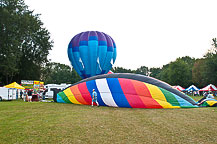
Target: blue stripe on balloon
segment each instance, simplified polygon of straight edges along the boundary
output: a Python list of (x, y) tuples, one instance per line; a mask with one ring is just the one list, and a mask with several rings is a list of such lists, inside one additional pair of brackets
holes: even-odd
[(56, 99), (58, 103), (66, 103), (62, 98), (62, 97), (57, 94), (57, 99)]
[(114, 64), (117, 56), (116, 49), (117, 48), (114, 48), (113, 59), (113, 64)]
[(105, 41), (99, 41), (99, 46), (106, 46), (107, 44), (107, 42)]
[(107, 52), (107, 53), (106, 57), (104, 61), (103, 69), (103, 71), (104, 69), (106, 74), (112, 67), (111, 60), (113, 57), (113, 52), (109, 52), (111, 51)]
[(102, 70), (101, 74), (105, 74), (106, 71), (104, 70)]
[(107, 46), (99, 46), (98, 49), (99, 58), (99, 62), (100, 66), (99, 64), (101, 71), (100, 73), (101, 73), (103, 68), (106, 57), (107, 50)]
[(97, 93), (97, 100), (100, 106), (106, 106), (106, 105), (103, 101), (99, 92), (98, 88), (97, 88), (95, 80), (90, 80), (92, 81), (87, 81), (86, 84), (87, 87), (89, 92), (91, 95), (92, 98), (92, 91), (94, 88)]
[(89, 36), (89, 40), (97, 40), (99, 39), (95, 36)]
[(81, 46), (88, 46), (88, 41), (80, 41), (79, 44)]
[(68, 56), (73, 67), (80, 76), (81, 76), (81, 72), (80, 72), (77, 64), (76, 64), (74, 56), (72, 52), (72, 48), (70, 47), (68, 47)]
[(179, 102), (180, 106), (193, 106), (191, 103), (180, 97), (175, 94), (172, 93), (177, 100)]
[(114, 47), (110, 47), (112, 46), (108, 47), (107, 51), (109, 51), (113, 52), (114, 51)]
[(119, 107), (124, 107), (131, 108), (131, 107), (124, 94), (121, 87), (119, 82), (118, 79), (119, 78), (108, 78), (106, 79), (110, 90), (112, 95), (115, 102), (118, 106)]
[(97, 63), (98, 49), (98, 41), (92, 40), (93, 41), (88, 41), (88, 45), (90, 50), (89, 51), (89, 63), (91, 64), (90, 67), (90, 72), (91, 76), (92, 76), (96, 75)]
[(72, 47), (72, 51), (75, 52), (79, 52), (79, 47)]
[(90, 73), (90, 64), (91, 66), (90, 61), (88, 56), (89, 54), (89, 49), (88, 51), (89, 47), (87, 46), (83, 46), (85, 45), (79, 47), (79, 49), (81, 58), (84, 65), (84, 69), (86, 73), (86, 75), (90, 75), (91, 71)]

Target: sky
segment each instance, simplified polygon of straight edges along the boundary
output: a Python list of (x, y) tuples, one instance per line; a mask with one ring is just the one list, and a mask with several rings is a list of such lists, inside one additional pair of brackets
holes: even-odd
[(196, 58), (201, 58), (211, 47), (212, 38), (217, 38), (217, 0), (60, 0), (25, 0), (26, 5), (28, 5), (30, 10), (34, 10), (34, 14), (41, 14), (40, 18), (50, 33), (51, 38), (54, 42), (54, 46), (48, 57), (53, 62), (58, 62), (64, 64), (70, 65), (67, 54), (67, 50), (70, 40), (78, 33), (86, 31), (98, 31), (103, 32), (111, 36), (115, 41), (117, 49), (117, 58), (114, 66), (123, 67), (129, 69), (136, 69), (142, 66), (153, 67), (161, 67), (164, 65), (176, 60), (179, 57), (188, 56)]

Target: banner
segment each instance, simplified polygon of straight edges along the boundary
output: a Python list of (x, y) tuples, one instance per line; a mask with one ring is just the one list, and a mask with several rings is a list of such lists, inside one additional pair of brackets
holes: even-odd
[(30, 80), (21, 80), (21, 84), (24, 88), (25, 86), (25, 89), (33, 89), (34, 83), (34, 81)]
[(34, 81), (34, 91), (37, 92), (39, 91), (40, 85), (40, 81)]

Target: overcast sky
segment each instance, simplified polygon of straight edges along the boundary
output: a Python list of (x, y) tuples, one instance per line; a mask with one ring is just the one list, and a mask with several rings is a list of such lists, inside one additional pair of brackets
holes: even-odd
[(68, 44), (73, 36), (81, 32), (88, 31), (101, 31), (111, 36), (115, 41), (117, 48), (117, 59), (114, 66), (120, 66), (126, 68), (135, 69), (141, 66), (156, 67), (161, 67), (179, 57), (188, 56), (196, 58), (201, 58), (211, 46), (211, 42), (212, 38), (217, 37), (217, 0), (60, 0), (25, 0), (25, 3), (28, 5), (30, 10), (34, 10), (36, 14), (41, 14), (40, 18), (48, 30), (51, 34), (51, 38), (54, 42), (54, 46), (49, 56), (52, 61), (70, 65), (67, 54), (67, 50)]

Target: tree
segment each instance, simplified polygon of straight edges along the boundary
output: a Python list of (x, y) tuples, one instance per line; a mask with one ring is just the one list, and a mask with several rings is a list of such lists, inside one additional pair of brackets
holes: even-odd
[(144, 66), (140, 66), (142, 67), (136, 69), (135, 72), (137, 74), (139, 74), (147, 76), (149, 75), (149, 71), (148, 67)]
[(50, 40), (50, 34), (47, 29), (43, 27), (43, 24), (39, 18), (39, 14), (33, 14), (33, 11), (28, 10), (28, 8), (25, 4), (23, 0), (1, 0), (0, 3), (1, 7), (0, 8), (0, 19), (1, 17), (0, 26), (0, 42), (1, 46), (0, 47), (0, 75), (7, 79), (3, 80), (5, 84), (9, 83), (12, 79), (18, 82), (22, 79), (40, 79), (40, 75), (42, 66), (48, 61), (47, 57), (52, 47), (53, 41)]
[(205, 75), (205, 59), (198, 59), (194, 64), (194, 65), (192, 69), (192, 82), (194, 83), (199, 87), (204, 87), (202, 86), (207, 85), (207, 79)]
[(172, 85), (180, 85), (184, 87), (186, 87), (192, 84), (192, 68), (195, 61), (195, 59), (187, 56), (188, 57), (177, 58), (176, 61), (170, 63), (166, 65), (164, 65), (161, 71), (158, 75), (159, 79), (168, 83)]
[(58, 84), (65, 83), (71, 84), (80, 81), (81, 79), (77, 73), (76, 74), (75, 70), (70, 67), (70, 66), (63, 64), (53, 62), (51, 63), (47, 63), (45, 67), (44, 67), (42, 71), (43, 73), (42, 77), (43, 81), (47, 84), (52, 83)]
[(207, 79), (206, 84), (213, 83), (211, 84), (217, 85), (217, 42), (216, 38), (213, 38), (212, 41), (212, 48), (208, 50), (207, 54), (203, 57), (205, 57), (204, 70), (204, 74), (203, 72), (204, 77), (208, 78)]
[(134, 72), (130, 69), (126, 69), (122, 67), (115, 67), (111, 69), (112, 72), (117, 73), (132, 73)]
[(150, 76), (156, 78), (156, 79), (160, 79), (160, 74), (162, 70), (161, 68), (150, 68)]

